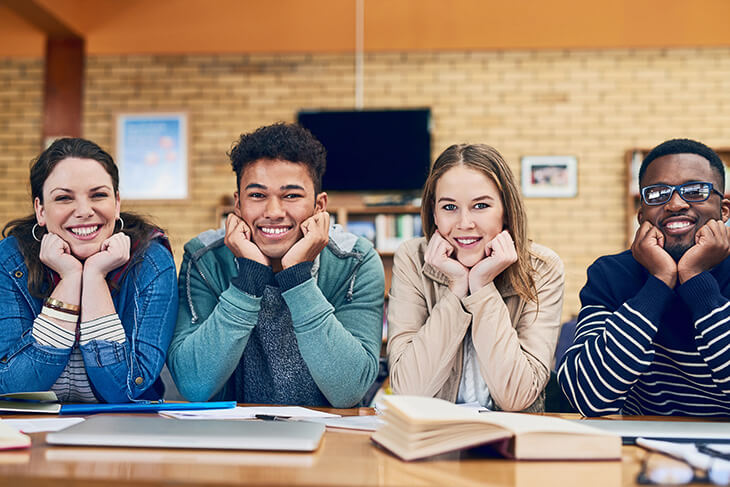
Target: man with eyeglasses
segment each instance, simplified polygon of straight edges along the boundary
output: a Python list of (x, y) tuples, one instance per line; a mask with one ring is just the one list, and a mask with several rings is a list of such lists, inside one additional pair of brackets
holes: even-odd
[(579, 316), (574, 343), (564, 355), (558, 373), (559, 382), (570, 402), (585, 416), (598, 416), (608, 414), (730, 416), (730, 233), (725, 223), (730, 216), (730, 201), (724, 197), (725, 178), (724, 165), (716, 153), (704, 144), (686, 139), (675, 139), (664, 142), (649, 152), (642, 163), (639, 174), (642, 200), (638, 215), (640, 225), (630, 249), (620, 254), (601, 257), (588, 270), (588, 280), (580, 295), (582, 306)]

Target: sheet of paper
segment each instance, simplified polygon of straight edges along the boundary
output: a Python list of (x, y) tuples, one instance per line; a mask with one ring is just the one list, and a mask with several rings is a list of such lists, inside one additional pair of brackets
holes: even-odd
[(480, 412), (489, 412), (490, 410), (482, 406), (479, 402), (475, 401), (474, 402), (462, 403), (458, 403), (455, 405), (468, 409), (475, 409), (479, 411)]
[(375, 431), (383, 422), (378, 415), (372, 415), (368, 416), (347, 416), (332, 418), (308, 418), (307, 421), (324, 424), (329, 428), (348, 429), (366, 431)]
[(84, 418), (68, 417), (62, 418), (23, 419), (3, 419), (2, 422), (7, 425), (12, 427), (24, 433), (50, 432), (59, 431), (74, 424), (84, 421)]
[(232, 409), (208, 410), (184, 411), (160, 411), (159, 414), (163, 416), (181, 419), (255, 419), (256, 415), (274, 416), (280, 418), (304, 419), (313, 418), (328, 418), (339, 417), (339, 415), (323, 412), (297, 406), (279, 406), (243, 407), (240, 406)]

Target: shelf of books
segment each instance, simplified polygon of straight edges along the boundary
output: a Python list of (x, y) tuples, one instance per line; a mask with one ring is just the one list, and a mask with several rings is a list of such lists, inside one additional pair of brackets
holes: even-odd
[(368, 208), (359, 209), (349, 208), (345, 222), (338, 220), (347, 230), (372, 242), (378, 252), (383, 256), (392, 255), (400, 244), (405, 241), (422, 235), (420, 208), (415, 206), (400, 206), (396, 207)]

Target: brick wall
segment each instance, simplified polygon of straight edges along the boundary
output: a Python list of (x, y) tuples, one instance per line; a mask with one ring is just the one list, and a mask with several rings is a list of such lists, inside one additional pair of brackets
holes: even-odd
[[(694, 137), (714, 147), (730, 145), (730, 48), (704, 49), (396, 53), (368, 54), (365, 58), (365, 107), (432, 107), (434, 157), (453, 142), (487, 142), (501, 151), (518, 174), (521, 155), (577, 155), (579, 191), (575, 199), (527, 199), (531, 237), (559, 252), (566, 264), (567, 281), (564, 317), (578, 313), (578, 291), (585, 281), (585, 269), (597, 256), (622, 250), (626, 239), (626, 191), (624, 151), (631, 147), (650, 147), (670, 137)], [(201, 231), (216, 225), (215, 210), (222, 195), (233, 192), (235, 181), (225, 154), (240, 133), (277, 120), (293, 120), (299, 108), (352, 108), (354, 101), (354, 72), (352, 55), (97, 56), (87, 60), (83, 131), (86, 136), (111, 150), (113, 141), (113, 117), (115, 112), (143, 110), (188, 110), (191, 129), (191, 200), (161, 204), (124, 204), (124, 208), (151, 214), (170, 232), (179, 264), (182, 244)], [(27, 162), (35, 155), (40, 138), (42, 68), (39, 60), (0, 60), (0, 211), (0, 222), (27, 212)]]
[(4, 226), (10, 219), (28, 214), (32, 209), (30, 202), (30, 190), (28, 182), (30, 159), (37, 154), (41, 145), (42, 131), (41, 125), (43, 69), (43, 62), (39, 59), (15, 58), (0, 58), (0, 226)]

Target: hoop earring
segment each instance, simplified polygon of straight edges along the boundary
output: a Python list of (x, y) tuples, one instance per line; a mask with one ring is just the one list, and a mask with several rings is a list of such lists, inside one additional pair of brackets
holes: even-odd
[(124, 228), (124, 222), (120, 215), (120, 217), (118, 217), (118, 219), (120, 222), (120, 226), (119, 231), (122, 231)]
[(35, 233), (36, 229), (37, 228), (39, 227), (38, 223), (35, 223), (33, 227), (31, 232), (33, 237), (35, 241), (40, 242), (41, 242), (41, 239), (38, 238)]

